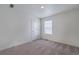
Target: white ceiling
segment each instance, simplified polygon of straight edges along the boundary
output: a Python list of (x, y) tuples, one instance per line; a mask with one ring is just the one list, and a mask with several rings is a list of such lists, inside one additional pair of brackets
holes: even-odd
[[(54, 15), (61, 12), (69, 10), (76, 8), (79, 8), (79, 5), (75, 4), (25, 4), (21, 5), (16, 5), (19, 9), (20, 10), (22, 10), (22, 12), (26, 13), (27, 12), (29, 14), (33, 14), (33, 15), (41, 18), (49, 16)], [(42, 6), (46, 7), (42, 9), (41, 6)], [(21, 11), (20, 11), (20, 12), (21, 12)]]

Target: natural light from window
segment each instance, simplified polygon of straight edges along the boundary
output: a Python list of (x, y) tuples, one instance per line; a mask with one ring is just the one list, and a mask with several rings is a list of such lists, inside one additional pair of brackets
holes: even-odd
[(44, 23), (44, 33), (47, 34), (52, 34), (52, 20), (46, 20)]

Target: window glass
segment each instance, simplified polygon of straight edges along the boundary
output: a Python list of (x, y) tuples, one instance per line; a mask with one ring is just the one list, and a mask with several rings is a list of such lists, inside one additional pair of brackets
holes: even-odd
[(52, 34), (52, 20), (48, 20), (44, 22), (44, 33), (47, 34)]

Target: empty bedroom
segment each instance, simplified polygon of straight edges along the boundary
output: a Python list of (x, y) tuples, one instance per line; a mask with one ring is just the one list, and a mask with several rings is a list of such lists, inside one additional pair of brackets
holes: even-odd
[(77, 4), (0, 4), (0, 55), (79, 55), (79, 5)]

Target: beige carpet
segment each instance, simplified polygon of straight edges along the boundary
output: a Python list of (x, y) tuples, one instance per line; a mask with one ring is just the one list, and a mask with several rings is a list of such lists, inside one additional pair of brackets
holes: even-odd
[(77, 55), (79, 54), (79, 48), (70, 46), (68, 45), (58, 43), (50, 41), (39, 39), (41, 40), (35, 40), (29, 43), (28, 43), (18, 46), (7, 49), (0, 52), (0, 55), (74, 55), (72, 54)]

